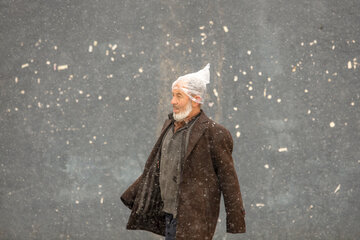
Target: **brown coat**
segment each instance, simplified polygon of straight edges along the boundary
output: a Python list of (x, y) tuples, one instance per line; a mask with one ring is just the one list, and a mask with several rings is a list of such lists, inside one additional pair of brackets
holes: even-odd
[[(191, 131), (187, 151), (181, 165), (182, 175), (179, 187), (179, 198), (176, 237), (177, 240), (199, 240), (212, 239), (216, 226), (219, 214), (221, 191), (223, 194), (226, 213), (226, 219), (227, 233), (242, 233), (246, 232), (245, 215), (240, 188), (232, 157), (233, 143), (232, 137), (228, 130), (208, 118), (202, 111)], [(159, 150), (165, 131), (171, 124), (172, 115), (170, 114), (163, 127), (160, 135), (146, 163), (142, 175), (121, 195), (121, 201), (132, 210), (126, 229), (140, 229), (149, 231), (165, 236), (165, 219), (161, 210), (163, 205), (160, 194), (159, 179)]]

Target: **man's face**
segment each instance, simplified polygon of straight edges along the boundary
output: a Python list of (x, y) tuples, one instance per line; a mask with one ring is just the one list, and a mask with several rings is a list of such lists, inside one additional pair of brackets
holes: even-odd
[(188, 104), (191, 104), (191, 100), (182, 90), (178, 89), (174, 89), (172, 92), (172, 98), (171, 103), (173, 106), (173, 112), (174, 114), (178, 114), (183, 112), (186, 111)]

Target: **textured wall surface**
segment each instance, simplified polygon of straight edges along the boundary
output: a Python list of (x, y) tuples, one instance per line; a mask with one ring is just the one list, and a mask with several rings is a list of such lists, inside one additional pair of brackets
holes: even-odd
[(161, 239), (160, 236), (142, 231), (126, 231), (125, 227), (130, 211), (119, 201), (119, 196), (141, 173), (145, 161), (171, 108), (171, 84), (178, 76), (195, 71), (211, 63), (211, 78), (204, 110), (206, 114), (230, 130), (234, 140), (234, 158), (246, 209), (247, 234), (226, 234), (225, 216), (223, 204), (214, 239), (347, 239), (359, 239), (360, 233), (360, 64), (360, 5), (358, 0), (274, 0), (190, 1), (158, 0), (40, 1), (0, 0), (0, 239)]

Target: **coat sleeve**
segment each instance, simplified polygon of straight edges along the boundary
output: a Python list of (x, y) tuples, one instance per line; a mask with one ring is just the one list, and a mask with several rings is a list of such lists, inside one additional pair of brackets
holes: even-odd
[(214, 134), (212, 150), (214, 167), (217, 174), (221, 190), (223, 194), (226, 213), (226, 220), (227, 232), (232, 233), (242, 233), (246, 232), (245, 217), (245, 212), (244, 208), (238, 180), (237, 174), (235, 170), (233, 158), (232, 159), (233, 141), (230, 132), (226, 129), (222, 127), (216, 129), (215, 134)]
[(134, 183), (122, 194), (120, 198), (123, 203), (131, 210), (134, 204), (137, 192), (138, 192), (138, 188), (140, 184), (142, 177), (142, 175), (140, 175)]

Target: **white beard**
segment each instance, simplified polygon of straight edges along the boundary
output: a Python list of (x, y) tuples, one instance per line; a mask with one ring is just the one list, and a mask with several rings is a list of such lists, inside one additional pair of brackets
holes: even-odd
[(182, 112), (177, 113), (173, 113), (173, 116), (176, 121), (181, 121), (185, 119), (190, 113), (192, 111), (192, 107), (191, 102), (190, 100), (186, 107), (186, 109)]

